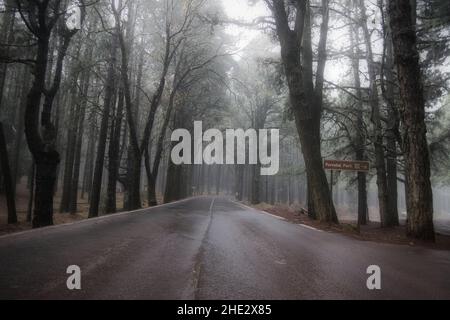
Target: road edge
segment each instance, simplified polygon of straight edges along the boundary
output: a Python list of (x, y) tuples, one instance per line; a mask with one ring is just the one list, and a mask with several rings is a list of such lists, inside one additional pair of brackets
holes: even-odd
[(12, 237), (31, 233), (35, 233), (44, 231), (53, 230), (58, 228), (63, 227), (91, 222), (99, 221), (107, 219), (126, 215), (137, 214), (142, 213), (149, 210), (165, 207), (175, 204), (185, 202), (196, 198), (200, 198), (204, 196), (194, 196), (196, 197), (191, 197), (172, 202), (151, 207), (144, 208), (131, 211), (121, 212), (113, 214), (103, 215), (98, 217), (92, 218), (88, 218), (77, 221), (55, 225), (50, 226), (41, 228), (27, 230), (8, 234), (0, 235), (0, 240)]

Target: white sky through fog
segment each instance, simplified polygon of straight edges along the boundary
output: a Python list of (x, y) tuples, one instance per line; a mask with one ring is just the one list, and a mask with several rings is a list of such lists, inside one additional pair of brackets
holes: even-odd
[[(255, 19), (262, 16), (270, 16), (271, 13), (262, 0), (253, 5), (249, 5), (248, 0), (221, 0), (225, 9), (227, 16), (233, 20), (241, 20), (247, 22), (251, 22)], [(230, 25), (226, 27), (227, 32), (237, 37), (236, 45), (237, 49), (243, 49), (252, 40), (263, 35), (262, 31), (256, 30), (235, 25)], [(328, 61), (325, 72), (325, 79), (334, 83), (338, 83), (347, 76), (348, 69), (342, 64), (337, 61)], [(238, 60), (243, 57), (238, 53), (234, 58)], [(344, 41), (348, 41), (346, 38)]]
[(269, 15), (270, 13), (263, 2), (264, 1), (260, 1), (254, 5), (249, 5), (248, 0), (222, 0), (227, 14), (231, 17), (238, 19), (238, 18), (242, 18), (250, 21), (255, 18), (260, 16)]
[[(258, 17), (271, 15), (270, 13), (262, 1), (260, 1), (254, 5), (249, 5), (248, 0), (221, 0), (225, 9), (226, 14), (230, 20), (237, 20), (245, 22), (251, 22)], [(226, 27), (227, 32), (236, 37), (236, 49), (243, 49), (252, 40), (262, 35), (262, 31), (252, 29), (231, 24)], [(240, 54), (236, 54), (235, 59), (239, 60), (241, 58)]]

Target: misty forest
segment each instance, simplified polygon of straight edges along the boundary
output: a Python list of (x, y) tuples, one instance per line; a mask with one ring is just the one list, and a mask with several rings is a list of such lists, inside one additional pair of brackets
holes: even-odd
[[(402, 224), (407, 237), (434, 242), (436, 233), (450, 234), (450, 3), (446, 0), (63, 0), (1, 0), (0, 10), (0, 230), (23, 230), (145, 208), (194, 196), (213, 195), (231, 198), (251, 206), (287, 206), (320, 223), (334, 225), (351, 222), (358, 227), (374, 224), (379, 228), (394, 228)], [(171, 141), (171, 133), (180, 127), (193, 133), (194, 121), (203, 121), (203, 128), (280, 129), (280, 168), (276, 175), (260, 175), (261, 164), (203, 165), (174, 164), (170, 156), (176, 142)], [(367, 161), (371, 164), (368, 172), (329, 171), (323, 168), (326, 159)]]

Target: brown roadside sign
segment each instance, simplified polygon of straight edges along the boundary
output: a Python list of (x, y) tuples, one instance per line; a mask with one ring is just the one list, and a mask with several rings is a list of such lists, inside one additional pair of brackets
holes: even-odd
[(343, 171), (369, 172), (370, 168), (370, 163), (366, 161), (354, 161), (334, 160), (325, 160), (324, 163), (324, 169), (328, 170)]

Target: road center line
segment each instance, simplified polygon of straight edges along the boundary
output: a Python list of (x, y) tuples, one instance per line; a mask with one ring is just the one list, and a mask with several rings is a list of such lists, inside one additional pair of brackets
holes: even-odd
[(212, 216), (212, 211), (214, 204), (216, 198), (214, 197), (211, 203), (209, 210), (209, 211)]
[(202, 260), (204, 255), (205, 249), (205, 245), (207, 237), (211, 227), (213, 216), (213, 208), (216, 198), (214, 197), (211, 202), (209, 209), (209, 220), (208, 225), (202, 238), (200, 247), (197, 254), (195, 258), (195, 262), (193, 270), (193, 281), (192, 279), (193, 287), (193, 300), (198, 300), (199, 288), (199, 283), (200, 277), (202, 270)]

